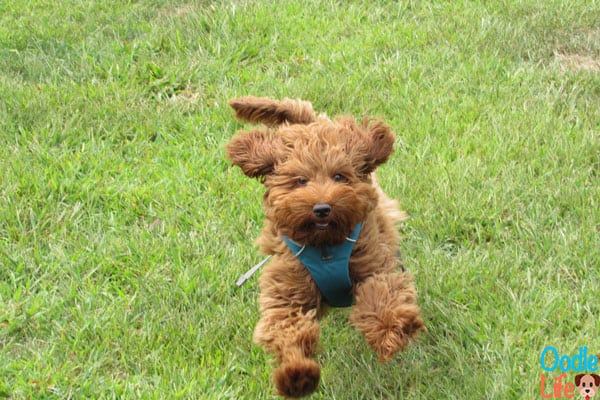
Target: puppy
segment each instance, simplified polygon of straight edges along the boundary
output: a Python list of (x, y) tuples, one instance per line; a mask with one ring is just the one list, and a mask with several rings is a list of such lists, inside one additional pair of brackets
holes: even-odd
[(596, 374), (579, 374), (575, 376), (575, 384), (581, 396), (588, 400), (595, 395), (600, 385), (600, 376)]
[(227, 145), (227, 157), (249, 177), (261, 180), (266, 189), (263, 200), (265, 223), (257, 242), (261, 250), (273, 258), (263, 269), (260, 279), (260, 319), (255, 329), (253, 340), (275, 356), (278, 366), (272, 375), (278, 394), (287, 397), (300, 397), (310, 394), (317, 388), (321, 371), (315, 359), (320, 333), (319, 321), (327, 307), (351, 306), (350, 323), (359, 330), (382, 361), (389, 360), (412, 341), (417, 333), (425, 329), (416, 300), (416, 292), (411, 275), (405, 271), (399, 259), (399, 236), (395, 225), (405, 218), (395, 202), (387, 197), (377, 183), (374, 171), (392, 155), (395, 137), (389, 126), (382, 122), (365, 120), (357, 123), (352, 117), (340, 117), (334, 120), (316, 115), (310, 102), (295, 100), (275, 101), (267, 98), (243, 97), (229, 101), (239, 120), (265, 125), (260, 128), (238, 133)]

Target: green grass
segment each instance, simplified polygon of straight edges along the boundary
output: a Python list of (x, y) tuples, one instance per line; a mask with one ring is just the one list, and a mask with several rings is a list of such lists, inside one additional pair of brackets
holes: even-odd
[(322, 383), (314, 399), (540, 399), (540, 351), (549, 344), (572, 356), (583, 345), (599, 356), (600, 318), (600, 3), (591, 0), (455, 1), (186, 2), (181, 1), (95, 2), (0, 2), (0, 396), (13, 399), (88, 398), (272, 399), (269, 358), (250, 339), (258, 317), (256, 277), (238, 290), (234, 280), (261, 258), (252, 242), (262, 226), (261, 187), (227, 164), (222, 147), (241, 125), (234, 121), (226, 99), (247, 94), (277, 98), (300, 97), (311, 101), (320, 112), (379, 116), (392, 125), (399, 137), (396, 154), (379, 172), (382, 185), (412, 216), (402, 228), (404, 259), (415, 276), (428, 333), (390, 364), (379, 364), (358, 333), (347, 325), (347, 310), (331, 312), (322, 323)]

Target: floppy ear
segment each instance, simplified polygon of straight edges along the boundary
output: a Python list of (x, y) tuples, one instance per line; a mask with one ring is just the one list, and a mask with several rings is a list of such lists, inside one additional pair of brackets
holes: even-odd
[(600, 376), (596, 374), (591, 374), (591, 376), (592, 376), (594, 380), (595, 386), (600, 386)]
[(575, 386), (578, 387), (580, 386), (581, 381), (582, 377), (586, 375), (587, 374), (577, 374), (575, 377)]
[(233, 164), (240, 167), (247, 176), (254, 178), (262, 177), (272, 172), (275, 165), (280, 155), (280, 141), (268, 132), (259, 130), (254, 130), (247, 132), (241, 132), (232, 138), (226, 146), (227, 156)]
[(350, 130), (348, 135), (346, 144), (348, 153), (352, 155), (355, 161), (357, 170), (362, 173), (368, 174), (375, 170), (379, 165), (387, 161), (393, 151), (393, 147), (395, 140), (395, 136), (388, 125), (380, 121), (375, 121), (371, 122), (367, 119), (363, 119), (361, 128), (357, 126), (354, 120), (341, 121), (342, 125), (346, 125)]
[(267, 98), (261, 98), (250, 96), (238, 98), (230, 99), (228, 104), (236, 111), (236, 116), (239, 120), (257, 123), (261, 123), (272, 126), (280, 125), (286, 122), (294, 124), (308, 124), (314, 121), (316, 117), (310, 102), (299, 100), (286, 99), (278, 101)]

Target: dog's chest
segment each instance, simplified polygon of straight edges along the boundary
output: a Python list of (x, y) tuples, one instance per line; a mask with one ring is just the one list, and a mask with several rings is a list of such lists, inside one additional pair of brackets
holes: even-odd
[(309, 272), (329, 305), (336, 307), (346, 307), (352, 305), (353, 300), (352, 293), (352, 284), (349, 273), (349, 261), (356, 241), (360, 233), (361, 225), (359, 223), (351, 234), (342, 244), (334, 246), (323, 245), (318, 247), (314, 246), (302, 246), (286, 237), (282, 238), (295, 256), (304, 266)]

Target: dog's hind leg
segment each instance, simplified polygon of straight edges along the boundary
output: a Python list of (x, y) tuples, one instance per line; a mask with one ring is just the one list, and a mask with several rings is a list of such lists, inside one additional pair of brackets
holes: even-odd
[(236, 111), (236, 118), (245, 121), (257, 123), (261, 123), (271, 126), (276, 126), (284, 123), (301, 124), (308, 124), (315, 121), (316, 117), (310, 102), (299, 100), (295, 100), (287, 99), (280, 101), (273, 100), (268, 98), (260, 98), (251, 96), (229, 99), (229, 105)]
[(361, 283), (357, 284), (355, 291), (355, 304), (350, 315), (350, 321), (364, 336), (370, 346), (378, 355), (381, 361), (388, 361), (399, 351), (405, 348), (420, 330), (425, 330), (425, 326), (421, 318), (419, 308), (416, 302), (416, 291), (409, 272), (400, 272), (398, 273), (385, 273), (371, 276)]

